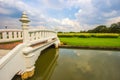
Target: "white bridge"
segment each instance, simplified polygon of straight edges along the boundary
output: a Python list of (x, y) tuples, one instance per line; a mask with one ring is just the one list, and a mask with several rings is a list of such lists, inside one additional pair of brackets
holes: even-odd
[(16, 75), (21, 75), (22, 79), (28, 79), (26, 78), (31, 77), (35, 74), (34, 73), (35, 66), (34, 66), (36, 61), (40, 55), (41, 51), (52, 45), (55, 45), (55, 49), (56, 47), (57, 49), (60, 42), (55, 31), (47, 30), (40, 30), (36, 29), (32, 30), (29, 30), (28, 22), (30, 22), (30, 21), (26, 15), (27, 14), (23, 13), (21, 18), (20, 20), (22, 23), (22, 30), (14, 29), (1, 29), (0, 32), (0, 80), (10, 80)]

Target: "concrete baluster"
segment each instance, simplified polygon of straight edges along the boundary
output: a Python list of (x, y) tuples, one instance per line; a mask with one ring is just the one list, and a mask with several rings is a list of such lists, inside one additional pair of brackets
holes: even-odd
[(42, 31), (42, 38), (44, 38), (44, 31)]
[(43, 30), (43, 38), (45, 38), (45, 32)]
[(46, 38), (47, 36), (47, 32), (49, 31), (46, 31)]
[(31, 33), (31, 41), (35, 40), (34, 39), (34, 33)]
[(36, 38), (37, 41), (38, 39), (38, 35), (39, 37), (38, 32), (36, 32), (36, 36), (35, 34)]
[(42, 39), (42, 32), (40, 30), (40, 39)]
[(38, 33), (38, 39), (40, 39), (40, 30)]
[(46, 33), (46, 37), (48, 37), (48, 30)]
[(21, 36), (21, 32), (18, 32), (18, 37), (20, 40)]
[(48, 37), (48, 34), (47, 36), (48, 32), (47, 30), (46, 33), (46, 37)]
[(9, 35), (9, 39), (12, 40), (12, 32), (9, 32), (8, 35)]
[(17, 39), (17, 34), (18, 33), (14, 32), (14, 39)]
[(40, 30), (38, 33), (38, 39), (40, 39)]
[(43, 31), (43, 38), (45, 38), (45, 31)]
[(46, 39), (46, 31), (44, 31), (44, 36)]
[(41, 31), (41, 40), (43, 37), (43, 31)]
[(38, 39), (40, 39), (40, 30), (38, 33)]
[(45, 31), (45, 36), (47, 39), (47, 31)]
[(6, 32), (2, 32), (2, 36), (3, 40), (6, 40), (7, 38), (7, 33)]

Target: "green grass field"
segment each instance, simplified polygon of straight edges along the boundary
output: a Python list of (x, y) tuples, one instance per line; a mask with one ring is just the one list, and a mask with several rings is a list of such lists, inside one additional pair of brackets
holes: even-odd
[(91, 46), (104, 47), (120, 47), (120, 38), (85, 38), (71, 37), (59, 37), (60, 41), (68, 45), (77, 46)]

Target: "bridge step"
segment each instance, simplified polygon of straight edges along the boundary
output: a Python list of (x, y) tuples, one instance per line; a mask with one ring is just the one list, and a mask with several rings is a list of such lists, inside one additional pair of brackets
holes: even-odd
[(0, 59), (7, 54), (10, 50), (8, 50), (0, 49)]

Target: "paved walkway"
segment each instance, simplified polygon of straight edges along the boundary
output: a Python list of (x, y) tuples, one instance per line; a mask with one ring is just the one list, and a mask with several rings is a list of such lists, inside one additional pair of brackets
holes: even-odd
[(0, 49), (11, 50), (19, 44), (23, 42), (21, 41), (18, 41), (14, 42), (4, 43), (0, 43)]

